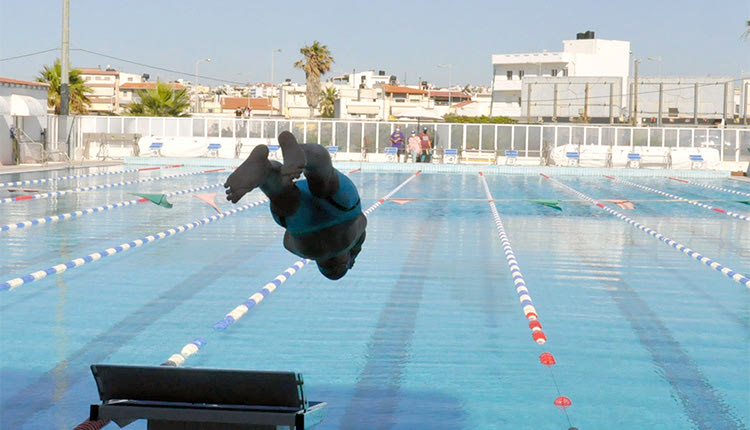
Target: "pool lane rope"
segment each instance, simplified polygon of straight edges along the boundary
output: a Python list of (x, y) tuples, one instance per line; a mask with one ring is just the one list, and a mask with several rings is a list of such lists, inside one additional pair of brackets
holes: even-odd
[[(222, 332), (235, 323), (264, 299), (310, 262), (311, 260), (303, 258), (294, 263), (271, 281), (266, 284), (257, 292), (252, 295), (246, 300), (224, 316), (224, 317), (213, 325), (214, 333)], [(185, 363), (186, 359), (200, 350), (208, 343), (206, 337), (198, 337), (184, 346), (179, 352), (170, 356), (162, 365), (169, 366), (180, 366)], [(363, 212), (367, 215), (376, 209), (422, 172), (418, 171), (403, 182)]]
[(646, 186), (622, 179), (620, 179), (610, 176), (605, 176), (606, 178), (632, 186), (641, 189), (659, 194), (680, 201), (689, 203), (702, 208), (710, 210), (730, 216), (746, 221), (750, 221), (750, 217), (745, 215), (714, 207), (694, 200), (690, 200), (683, 197), (679, 196)]
[(35, 179), (31, 180), (26, 180), (4, 183), (0, 183), (0, 187), (12, 187), (25, 185), (36, 184), (73, 179), (84, 178), (109, 175), (121, 174), (153, 170), (173, 168), (181, 167), (184, 165), (172, 165), (170, 166), (152, 167), (135, 169), (131, 169), (108, 172), (103, 172), (74, 175), (59, 177)]
[(28, 195), (0, 199), (0, 204), (19, 201), (39, 199), (43, 198), (60, 196), (73, 193), (97, 190), (118, 187), (122, 186), (162, 180), (188, 176), (200, 174), (217, 172), (227, 170), (223, 168), (215, 169), (201, 171), (154, 177), (128, 181), (85, 187), (53, 192)]
[[(546, 343), (547, 339), (538, 318), (538, 314), (530, 295), (526, 283), (515, 256), (498, 211), (496, 207), (494, 198), (491, 194), (487, 181), (482, 172), (479, 173), (486, 196), (505, 255), (506, 259), (524, 314), (528, 321), (528, 325), (531, 330), (532, 338), (537, 344), (542, 345)], [(553, 372), (552, 367), (555, 363), (554, 357), (548, 352), (544, 352), (540, 357), (541, 363), (549, 368), (558, 396), (553, 403), (557, 406), (562, 406), (557, 403), (565, 404), (561, 408), (565, 415), (569, 426), (572, 428), (571, 420), (567, 412), (567, 407), (571, 405), (570, 399), (561, 395), (561, 393)]]
[(85, 264), (97, 261), (105, 257), (124, 252), (161, 239), (168, 237), (206, 225), (215, 221), (259, 205), (269, 201), (265, 198), (227, 211), (186, 224), (135, 240), (72, 260), (16, 278), (0, 283), (0, 291), (10, 291), (22, 285), (37, 281), (50, 275), (62, 273), (69, 269), (79, 267)]
[(615, 210), (608, 207), (596, 200), (549, 176), (540, 174), (545, 178), (577, 195), (583, 199), (588, 201), (605, 211), (611, 214), (666, 244), (711, 268), (718, 272), (723, 274), (738, 283), (750, 289), (750, 278), (703, 255), (676, 241), (667, 237), (656, 231), (644, 225), (639, 223)]
[[(97, 207), (51, 216), (4, 225), (0, 226), (0, 232), (14, 230), (31, 226), (49, 224), (64, 220), (68, 220), (93, 213), (97, 213), (117, 208), (131, 206), (140, 203), (150, 201), (145, 198), (141, 198), (128, 201), (124, 201)], [(167, 197), (200, 191), (221, 186), (221, 183), (194, 188), (171, 192), (163, 194)]]
[(681, 178), (669, 177), (668, 179), (675, 181), (689, 184), (704, 188), (726, 192), (744, 196), (750, 197), (750, 193), (748, 193), (736, 190), (704, 184), (692, 182)]

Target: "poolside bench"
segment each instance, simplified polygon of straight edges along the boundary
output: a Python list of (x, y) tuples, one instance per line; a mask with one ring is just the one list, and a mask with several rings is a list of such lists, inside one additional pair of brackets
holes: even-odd
[(219, 154), (219, 150), (221, 149), (221, 144), (219, 143), (210, 143), (207, 148), (207, 156), (212, 157), (218, 158)]
[(163, 142), (154, 142), (150, 144), (149, 149), (151, 152), (151, 156), (156, 156), (160, 157), (162, 156), (161, 151), (162, 146), (163, 148)]
[(338, 153), (339, 147), (337, 146), (327, 146), (327, 149), (330, 156), (332, 160), (335, 160), (336, 158), (336, 154)]
[(517, 161), (518, 157), (518, 151), (516, 150), (505, 150), (505, 164), (508, 165), (515, 165)]
[(138, 419), (147, 419), (148, 430), (199, 430), (220, 429), (245, 430), (308, 429), (320, 423), (324, 417), (327, 405), (323, 402), (308, 402), (304, 395), (302, 375), (294, 372), (279, 372), (189, 368), (162, 366), (155, 367), (94, 364), (91, 368), (102, 403), (91, 405), (89, 421), (111, 420), (121, 427), (125, 426)]
[(646, 165), (661, 169), (667, 168), (671, 168), (671, 159), (670, 148), (656, 147), (639, 147), (639, 151), (641, 158), (640, 164), (642, 168)]
[(453, 148), (448, 148), (444, 150), (443, 155), (443, 162), (446, 164), (457, 164), (458, 162), (458, 149)]
[(701, 154), (692, 154), (688, 156), (691, 163), (691, 169), (702, 169), (704, 162), (704, 160)]
[(394, 147), (388, 147), (384, 148), (385, 157), (387, 162), (397, 162), (398, 160), (398, 148)]
[(575, 151), (568, 151), (567, 153), (566, 151), (567, 165), (570, 166), (578, 166), (580, 161), (580, 153)]
[(628, 153), (628, 158), (627, 167), (630, 168), (639, 168), (640, 166), (641, 159), (641, 155), (638, 153)]
[(462, 153), (461, 162), (468, 164), (494, 164), (496, 160), (497, 156), (495, 152), (484, 151), (474, 150), (464, 150)]
[(268, 146), (269, 153), (269, 157), (268, 158), (272, 160), (281, 160), (283, 157), (280, 150), (280, 145), (270, 144), (266, 146)]

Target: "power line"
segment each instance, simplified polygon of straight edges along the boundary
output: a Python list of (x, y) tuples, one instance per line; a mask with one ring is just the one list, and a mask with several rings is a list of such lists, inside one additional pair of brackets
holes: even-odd
[(196, 76), (199, 78), (211, 80), (226, 83), (240, 85), (244, 84), (241, 82), (201, 75), (195, 75), (194, 73), (176, 70), (147, 64), (130, 60), (82, 48), (75, 48), (70, 50), (84, 52), (119, 61), (136, 65), (153, 69), (181, 75)]
[(53, 51), (57, 51), (61, 48), (53, 48), (45, 50), (16, 56), (13, 57), (1, 58), (0, 57), (0, 62), (8, 61), (38, 55)]

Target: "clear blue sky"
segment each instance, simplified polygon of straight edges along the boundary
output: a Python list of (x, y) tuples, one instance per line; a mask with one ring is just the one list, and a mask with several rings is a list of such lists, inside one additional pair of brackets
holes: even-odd
[[(408, 84), (415, 84), (420, 77), (441, 86), (448, 84), (449, 70), (435, 65), (451, 63), (452, 83), (488, 85), (491, 79), (491, 54), (562, 51), (562, 39), (574, 39), (577, 32), (593, 30), (598, 38), (630, 41), (634, 54), (642, 60), (641, 75), (657, 75), (657, 62), (645, 58), (661, 56), (663, 75), (707, 75), (750, 76), (750, 37), (742, 38), (750, 12), (750, 0), (727, 0), (719, 2), (639, 0), (621, 1), (442, 1), (381, 0), (377, 1), (272, 1), (70, 0), (70, 48), (96, 52), (71, 51), (72, 67), (112, 66), (127, 73), (149, 73), (153, 79), (193, 79), (196, 59), (211, 58), (212, 62), (199, 64), (200, 83), (221, 84), (213, 78), (242, 82), (268, 82), (271, 78), (271, 50), (282, 49), (274, 57), (274, 76), (276, 83), (287, 78), (304, 83), (303, 71), (292, 68), (301, 47), (316, 40), (328, 46), (335, 60), (331, 75), (359, 70), (383, 70)], [(8, 58), (61, 47), (62, 0), (0, 0), (0, 76), (33, 81), (42, 66), (52, 63), (60, 51), (14, 59)]]

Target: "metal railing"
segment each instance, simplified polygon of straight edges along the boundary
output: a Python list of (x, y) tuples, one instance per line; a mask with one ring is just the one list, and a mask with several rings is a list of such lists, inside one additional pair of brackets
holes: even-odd
[(542, 158), (548, 150), (565, 144), (634, 147), (638, 146), (675, 148), (710, 147), (719, 151), (721, 161), (750, 161), (750, 128), (680, 127), (643, 127), (572, 124), (472, 124), (405, 121), (307, 120), (302, 119), (193, 117), (186, 118), (93, 116), (78, 116), (73, 122), (71, 158), (81, 157), (85, 133), (137, 134), (147, 136), (209, 138), (216, 137), (240, 139), (247, 138), (273, 138), (283, 131), (292, 131), (302, 142), (317, 143), (326, 146), (338, 146), (342, 152), (356, 152), (381, 153), (390, 145), (389, 136), (399, 125), (407, 138), (412, 130), (427, 128), (436, 149), (473, 150), (503, 154), (505, 150), (516, 150), (519, 157)]

